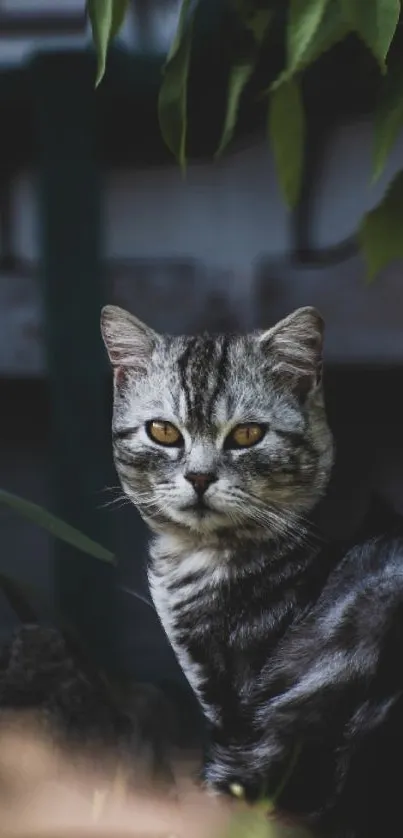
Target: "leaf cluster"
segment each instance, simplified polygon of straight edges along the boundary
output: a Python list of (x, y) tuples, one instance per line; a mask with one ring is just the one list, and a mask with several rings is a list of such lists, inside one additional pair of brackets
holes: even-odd
[[(280, 4), (275, 0), (217, 0), (229, 8), (248, 37), (247, 48), (234, 46), (230, 59), (226, 105), (223, 115), (221, 137), (215, 155), (220, 156), (230, 143), (235, 131), (242, 98), (248, 95), (251, 81), (262, 53), (272, 50), (271, 34), (279, 17), (285, 18), (284, 35), (284, 65), (276, 78), (260, 94), (267, 103), (267, 133), (284, 199), (290, 208), (295, 207), (299, 200), (303, 176), (307, 129), (303, 90), (304, 73), (323, 55), (352, 34), (360, 40), (370, 52), (377, 64), (380, 78), (378, 103), (373, 116), (373, 182), (379, 179), (403, 126), (403, 56), (389, 62), (391, 48), (401, 20), (401, 0), (285, 0)], [(183, 170), (186, 168), (187, 156), (189, 78), (194, 33), (200, 8), (206, 0), (182, 0), (176, 33), (165, 63), (158, 102), (159, 125), (165, 142)], [(403, 257), (403, 236), (399, 233), (403, 223), (403, 174), (399, 172), (377, 207), (364, 216), (356, 237), (368, 264), (368, 274), (371, 279), (391, 260)], [(128, 0), (86, 0), (98, 58), (97, 85), (103, 77), (109, 45), (119, 30), (128, 8)]]

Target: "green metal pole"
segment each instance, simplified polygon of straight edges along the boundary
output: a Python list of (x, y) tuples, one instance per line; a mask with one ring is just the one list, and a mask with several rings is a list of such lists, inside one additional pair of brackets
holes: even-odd
[[(107, 531), (110, 519), (101, 508), (104, 497), (102, 490), (110, 480), (111, 464), (106, 387), (106, 363), (99, 333), (99, 316), (104, 297), (100, 263), (102, 234), (100, 173), (96, 155), (94, 69), (92, 57), (84, 53), (57, 54), (37, 56), (32, 65), (34, 105), (37, 119), (40, 236), (42, 251), (42, 282), (46, 327), (46, 343), (51, 405), (52, 437), (51, 449), (54, 509), (66, 520), (110, 548), (111, 534)], [(57, 540), (54, 546), (54, 576), (56, 600), (62, 613), (74, 623), (98, 662), (107, 668), (115, 668), (118, 661), (118, 643), (116, 593), (116, 571), (100, 561), (74, 551)]]

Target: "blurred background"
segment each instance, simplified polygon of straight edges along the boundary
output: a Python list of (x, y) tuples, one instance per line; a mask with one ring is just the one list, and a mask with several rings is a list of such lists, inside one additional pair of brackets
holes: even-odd
[[(5, 506), (0, 506), (1, 570), (34, 587), (76, 622), (103, 665), (164, 686), (188, 709), (182, 720), (197, 718), (194, 704), (152, 609), (122, 588), (147, 593), (145, 576), (146, 532), (134, 509), (109, 502), (119, 496), (110, 443), (111, 379), (99, 333), (99, 310), (105, 302), (121, 304), (157, 329), (175, 332), (266, 327), (301, 304), (317, 305), (326, 319), (326, 386), (330, 418), (336, 434), (341, 464), (349, 473), (328, 526), (337, 534), (345, 531), (374, 488), (403, 512), (402, 388), (403, 380), (403, 280), (401, 264), (391, 265), (374, 284), (367, 284), (364, 263), (350, 242), (364, 212), (377, 203), (388, 181), (402, 164), (403, 141), (399, 142), (379, 183), (370, 189), (371, 127), (363, 100), (338, 107), (338, 90), (348, 82), (338, 79), (328, 111), (320, 112), (322, 130), (313, 135), (301, 206), (291, 215), (282, 202), (262, 122), (245, 111), (239, 135), (224, 158), (212, 163), (214, 113), (220, 115), (225, 88), (218, 50), (199, 44), (200, 66), (195, 60), (192, 134), (193, 156), (185, 179), (164, 147), (157, 122), (157, 99), (163, 62), (177, 24), (178, 2), (133, 2), (126, 23), (111, 52), (104, 82), (94, 91), (95, 62), (81, 0), (0, 0), (0, 487), (47, 507), (118, 555), (118, 571), (65, 546)], [(5, 635), (16, 620), (4, 599), (0, 609), (0, 628)], [(213, 27), (214, 2), (209, 10)]]

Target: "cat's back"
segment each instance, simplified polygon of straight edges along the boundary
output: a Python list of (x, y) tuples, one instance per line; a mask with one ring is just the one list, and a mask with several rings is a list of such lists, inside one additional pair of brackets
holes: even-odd
[(305, 611), (304, 615), (292, 625), (279, 644), (275, 657), (265, 666), (260, 683), (267, 696), (273, 696), (275, 707), (315, 701), (322, 691), (348, 684), (360, 683), (365, 692), (367, 684), (370, 693), (374, 679), (387, 678), (389, 689), (403, 689), (403, 668), (397, 663), (403, 658), (403, 535), (396, 531), (393, 535), (378, 535), (347, 547), (341, 559), (329, 576), (315, 604)]
[(286, 765), (290, 742), (302, 742), (297, 768), (280, 801), (280, 808), (307, 818), (324, 835), (341, 835), (346, 823), (350, 824), (349, 835), (378, 838), (401, 820), (400, 805), (400, 778), (396, 768), (403, 746), (403, 542), (403, 536), (398, 533), (393, 535), (378, 535), (350, 546), (340, 563), (330, 576), (316, 604), (289, 632), (280, 646), (274, 664), (266, 668), (260, 681), (260, 719), (266, 734), (266, 759), (268, 765)]
[[(341, 611), (338, 618), (343, 619), (345, 615), (342, 602), (346, 608), (352, 607), (357, 598), (368, 596), (371, 591), (373, 595), (398, 597), (398, 592), (403, 583), (403, 517), (377, 497), (372, 500), (359, 526), (338, 545), (330, 545), (336, 548), (337, 559), (335, 566), (322, 590), (317, 606), (319, 611), (326, 611), (334, 605), (336, 610), (334, 616), (337, 621), (337, 606)], [(323, 548), (323, 558), (327, 557), (328, 545)]]
[(348, 636), (348, 627), (361, 627), (364, 631), (376, 625), (379, 629), (380, 624), (387, 626), (395, 610), (403, 601), (403, 532), (390, 535), (379, 535), (360, 542), (349, 547), (337, 568), (331, 574), (314, 609), (315, 619), (323, 630), (327, 629), (329, 634), (340, 633)]

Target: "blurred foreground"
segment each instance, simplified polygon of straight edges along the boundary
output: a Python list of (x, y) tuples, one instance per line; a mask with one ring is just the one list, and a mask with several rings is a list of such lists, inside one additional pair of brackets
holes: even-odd
[(146, 836), (190, 836), (200, 838), (222, 835), (227, 832), (229, 813), (228, 806), (198, 791), (193, 784), (178, 772), (175, 797), (151, 790), (137, 792), (128, 781), (123, 769), (113, 760), (98, 754), (91, 759), (74, 752), (63, 751), (50, 740), (39, 734), (32, 718), (24, 716), (6, 716), (0, 727), (0, 837), (21, 838), (31, 836), (72, 836), (101, 835), (116, 838), (121, 835)]
[(145, 836), (163, 838), (259, 838), (297, 838), (296, 829), (269, 819), (261, 807), (249, 808), (239, 801), (221, 799), (197, 788), (190, 778), (189, 766), (180, 762), (175, 773), (175, 792), (152, 788), (145, 789), (141, 781), (141, 766), (139, 788), (116, 756), (98, 752), (91, 757), (82, 755), (77, 749), (68, 751), (40, 733), (34, 717), (24, 713), (4, 715), (0, 727), (0, 838), (74, 838), (94, 836), (112, 838)]

